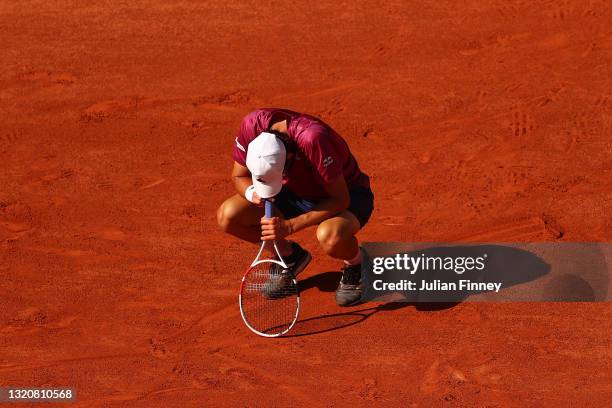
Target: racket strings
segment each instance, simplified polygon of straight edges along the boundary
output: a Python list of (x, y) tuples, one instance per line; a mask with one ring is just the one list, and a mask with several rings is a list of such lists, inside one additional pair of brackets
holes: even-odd
[(252, 267), (245, 277), (242, 288), (241, 299), (241, 305), (244, 318), (255, 331), (269, 335), (280, 334), (290, 328), (296, 318), (298, 306), (298, 289), (296, 280), (279, 264), (272, 262), (264, 262)]

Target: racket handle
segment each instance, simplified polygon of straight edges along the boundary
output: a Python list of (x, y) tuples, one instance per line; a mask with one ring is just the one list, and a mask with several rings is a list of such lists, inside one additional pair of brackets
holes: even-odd
[(271, 201), (267, 200), (264, 201), (265, 213), (265, 218), (272, 218), (273, 216), (273, 206)]

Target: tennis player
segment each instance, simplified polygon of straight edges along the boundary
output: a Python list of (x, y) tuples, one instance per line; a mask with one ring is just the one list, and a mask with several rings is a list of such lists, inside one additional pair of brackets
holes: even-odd
[[(291, 234), (311, 226), (316, 226), (316, 238), (327, 255), (343, 261), (342, 276), (336, 291), (336, 303), (342, 307), (359, 303), (363, 289), (361, 271), (362, 253), (355, 235), (367, 222), (373, 210), (374, 197), (370, 187), (369, 177), (361, 171), (345, 140), (321, 120), (313, 116), (282, 109), (259, 109), (249, 114), (243, 119), (234, 144), (232, 178), (238, 193), (224, 201), (217, 211), (218, 223), (224, 231), (241, 239), (255, 243), (261, 240), (276, 240), (278, 248), (288, 267), (279, 278), (266, 284), (266, 292), (272, 295), (283, 288), (287, 280), (303, 271), (311, 260), (311, 254), (296, 243), (287, 239)], [(272, 199), (278, 216), (269, 219), (263, 218), (263, 199)]]

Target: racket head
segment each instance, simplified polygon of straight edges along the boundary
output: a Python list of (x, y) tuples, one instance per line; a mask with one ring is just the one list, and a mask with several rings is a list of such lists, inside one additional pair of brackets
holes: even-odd
[(288, 333), (297, 321), (300, 307), (300, 300), (298, 284), (296, 278), (287, 273), (282, 273), (287, 269), (283, 262), (273, 260), (261, 260), (253, 263), (242, 278), (239, 299), (240, 310), (242, 318), (247, 327), (256, 334), (265, 337), (278, 337)]

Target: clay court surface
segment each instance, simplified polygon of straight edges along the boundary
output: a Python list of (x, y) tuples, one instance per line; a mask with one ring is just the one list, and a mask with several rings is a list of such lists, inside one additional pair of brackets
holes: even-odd
[(289, 338), (270, 340), (252, 335), (241, 322), (236, 298), (240, 278), (257, 249), (222, 234), (216, 226), (215, 209), (234, 190), (229, 178), (232, 144), (240, 119), (256, 107), (284, 107), (321, 116), (348, 140), (363, 169), (371, 175), (377, 208), (360, 237), (363, 241), (612, 241), (612, 180), (611, 7), (604, 1), (529, 1), (409, 2), (305, 2), (231, 1), (220, 2), (45, 2), (3, 2), (0, 6), (0, 274), (0, 386), (74, 386), (79, 407), (321, 406), (524, 406), (603, 406), (611, 400), (612, 310), (609, 303), (550, 304), (364, 305), (340, 310), (333, 301), (339, 263), (322, 256), (311, 228), (296, 236), (317, 258), (302, 276), (303, 304), (301, 319)]

